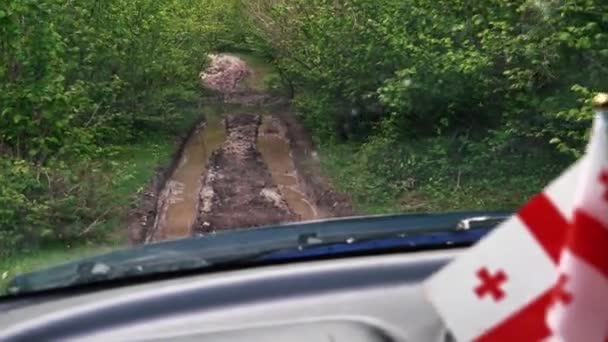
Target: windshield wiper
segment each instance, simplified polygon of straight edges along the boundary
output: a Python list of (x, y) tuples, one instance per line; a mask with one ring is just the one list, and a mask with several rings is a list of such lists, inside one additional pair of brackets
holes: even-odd
[(471, 229), (475, 227), (486, 226), (489, 224), (498, 224), (505, 220), (509, 218), (509, 215), (495, 215), (493, 216), (478, 216), (466, 218), (459, 221), (456, 227), (457, 230), (467, 230)]

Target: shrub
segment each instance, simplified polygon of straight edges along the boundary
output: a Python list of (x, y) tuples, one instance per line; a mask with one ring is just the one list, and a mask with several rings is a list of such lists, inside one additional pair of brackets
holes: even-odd
[(98, 230), (96, 225), (117, 213), (116, 200), (112, 194), (112, 182), (96, 164), (90, 163), (69, 166), (61, 163), (57, 163), (47, 167), (37, 166), (22, 159), (1, 159), (0, 164), (0, 233), (1, 253), (6, 256), (22, 248), (35, 248), (39, 245), (48, 242), (70, 242), (91, 240), (101, 237), (104, 232)]
[[(308, 92), (308, 98), (319, 98), (328, 110), (320, 110), (316, 103), (308, 110), (301, 108), (302, 116), (315, 127), (341, 126), (342, 112), (355, 108), (360, 114), (350, 121), (358, 125), (357, 137), (372, 134), (379, 123), (389, 117), (405, 139), (458, 134), (483, 134), (488, 130), (499, 130), (515, 139), (528, 138), (547, 145), (552, 139), (558, 148), (571, 154), (582, 150), (589, 117), (588, 110), (580, 111), (576, 95), (569, 90), (573, 87), (595, 91), (608, 88), (606, 73), (608, 50), (603, 43), (608, 35), (608, 4), (603, 0), (533, 1), (484, 0), (473, 3), (459, 0), (362, 0), (333, 1), (326, 0), (254, 0), (246, 2), (249, 15), (258, 35), (266, 41), (265, 49), (301, 93)], [(333, 110), (337, 106), (346, 110)]]
[(78, 150), (85, 153), (99, 145), (124, 142), (139, 130), (162, 127), (165, 116), (176, 111), (172, 104), (178, 101), (182, 94), (197, 87), (197, 74), (206, 62), (205, 56), (210, 47), (205, 41), (204, 11), (205, 1), (187, 0), (109, 0), (102, 3), (94, 0), (71, 2), (56, 0), (33, 1), (9, 0), (0, 12), (0, 46), (4, 47), (0, 59), (0, 124), (0, 143), (18, 157), (43, 162), (59, 154)]

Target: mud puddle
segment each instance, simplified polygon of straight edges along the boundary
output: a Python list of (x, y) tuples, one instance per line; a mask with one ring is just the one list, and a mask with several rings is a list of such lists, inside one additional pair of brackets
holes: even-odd
[(270, 72), (259, 65), (259, 61), (252, 65), (236, 56), (214, 55), (211, 67), (200, 75), (201, 85), (207, 89), (203, 97), (205, 120), (180, 148), (170, 168), (163, 174), (161, 184), (146, 199), (146, 204), (137, 213), (132, 230), (133, 241), (149, 242), (176, 239), (228, 229), (257, 227), (297, 221), (304, 221), (339, 216), (350, 216), (353, 211), (347, 197), (335, 192), (323, 176), (309, 135), (291, 112), (289, 99), (265, 90), (265, 80)]
[(209, 159), (212, 153), (220, 147), (226, 138), (226, 134), (222, 120), (220, 107), (206, 107), (205, 112), (205, 121), (191, 136), (187, 142), (182, 154), (180, 162), (170, 178), (167, 182), (164, 193), (164, 204), (160, 211), (153, 240), (168, 240), (186, 237), (191, 235), (193, 225), (196, 219), (199, 205), (199, 193), (201, 186), (200, 177), (206, 168)]
[(222, 147), (213, 153), (202, 181), (203, 185), (200, 192), (200, 198), (201, 202), (198, 213), (198, 219), (193, 232), (202, 234), (224, 229), (252, 227), (261, 226), (293, 221), (298, 218), (283, 199), (278, 188), (274, 184), (270, 173), (256, 147), (256, 141), (260, 119), (259, 115), (244, 113), (226, 114), (225, 124), (228, 135), (226, 140)]
[(274, 183), (278, 186), (279, 190), (287, 204), (299, 217), (300, 220), (313, 220), (319, 218), (319, 214), (316, 208), (308, 199), (300, 187), (297, 170), (294, 164), (289, 143), (285, 129), (277, 119), (269, 115), (263, 116), (258, 136), (257, 147), (270, 171)]

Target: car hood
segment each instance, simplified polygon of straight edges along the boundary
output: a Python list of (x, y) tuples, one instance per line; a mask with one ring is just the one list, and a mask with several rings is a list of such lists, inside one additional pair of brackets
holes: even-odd
[[(341, 254), (351, 252), (403, 247), (414, 248), (437, 248), (456, 243), (471, 245), (511, 213), (500, 211), (468, 211), (455, 213), (387, 215), (341, 218), (254, 228), (225, 231), (182, 239), (137, 246), (52, 267), (39, 271), (16, 276), (9, 285), (9, 294), (19, 294), (143, 275), (204, 268), (229, 262), (267, 261), (279, 261)], [(467, 223), (476, 221), (480, 222), (472, 227)]]

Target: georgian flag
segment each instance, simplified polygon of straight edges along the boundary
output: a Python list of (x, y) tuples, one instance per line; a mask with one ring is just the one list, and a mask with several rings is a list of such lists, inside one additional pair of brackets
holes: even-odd
[(588, 157), (582, 166), (582, 177), (577, 190), (577, 196), (571, 225), (566, 235), (557, 271), (558, 277), (558, 285), (553, 295), (553, 301), (548, 311), (547, 322), (552, 332), (552, 341), (608, 341), (608, 149), (607, 124), (605, 114), (599, 113), (593, 131), (593, 137), (587, 151)]
[(608, 341), (608, 143), (605, 113), (600, 113), (595, 117), (592, 139), (585, 156), (520, 209), (518, 213), (506, 221), (476, 245), (430, 278), (424, 285), (427, 296), (458, 341)]

